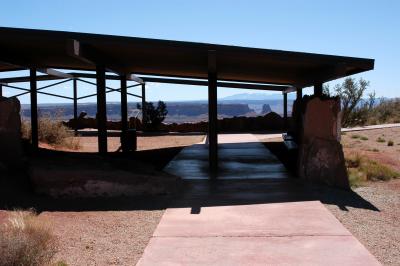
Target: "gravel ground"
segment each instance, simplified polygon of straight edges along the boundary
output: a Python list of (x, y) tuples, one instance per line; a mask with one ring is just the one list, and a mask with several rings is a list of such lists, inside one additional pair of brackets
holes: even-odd
[(365, 200), (369, 202), (376, 207), (379, 211), (371, 210), (362, 207), (354, 208), (355, 207), (340, 208), (336, 205), (325, 204), (327, 207), (344, 225), (348, 229), (365, 245), (370, 252), (376, 256), (379, 261), (385, 265), (400, 265), (400, 179), (384, 182), (377, 182), (369, 183), (367, 186), (354, 189), (354, 191)]
[(164, 211), (160, 210), (143, 211), (106, 211), (84, 212), (45, 212), (39, 215), (50, 220), (54, 228), (54, 232), (59, 240), (59, 251), (56, 255), (55, 261), (63, 261), (71, 266), (76, 265), (135, 265), (140, 258), (149, 241), (152, 234), (159, 222)]

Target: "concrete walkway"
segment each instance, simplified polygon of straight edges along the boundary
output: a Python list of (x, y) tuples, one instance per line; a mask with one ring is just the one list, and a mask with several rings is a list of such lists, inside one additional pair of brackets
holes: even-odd
[(203, 207), (199, 214), (192, 214), (190, 208), (172, 208), (167, 210), (152, 237), (138, 265), (303, 265), (380, 265), (378, 261), (360, 244), (320, 202), (311, 201), (307, 202), (279, 203), (231, 206)]
[(388, 128), (393, 128), (400, 127), (400, 123), (394, 123), (390, 124), (384, 124), (376, 125), (364, 126), (349, 128), (342, 128), (342, 132), (360, 131), (367, 130), (379, 129)]
[[(262, 171), (257, 170), (259, 160), (264, 159), (260, 164), (277, 164), (273, 155), (252, 137), (244, 135), (220, 136), (220, 142), (232, 146), (219, 154), (227, 158), (232, 149), (232, 157), (244, 164), (244, 170), (235, 165), (229, 172), (229, 166), (224, 166), (224, 177), (235, 177), (212, 182), (201, 180), (185, 180), (184, 193), (165, 212), (138, 265), (144, 266), (151, 265), (381, 265), (339, 221), (318, 201), (307, 201), (312, 192), (296, 180), (285, 178), (284, 170), (277, 171), (278, 178), (274, 178), (270, 172), (260, 180)], [(204, 166), (203, 158), (196, 160), (196, 154), (202, 154), (197, 147), (182, 156), (178, 155), (174, 160), (179, 162), (169, 169), (185, 168), (188, 162), (189, 169)], [(205, 175), (205, 170), (180, 170), (193, 178), (197, 174)], [(246, 145), (249, 145), (251, 152), (247, 153)], [(250, 155), (255, 151), (259, 158)], [(237, 179), (242, 174), (244, 179)], [(257, 178), (253, 179), (252, 172)]]

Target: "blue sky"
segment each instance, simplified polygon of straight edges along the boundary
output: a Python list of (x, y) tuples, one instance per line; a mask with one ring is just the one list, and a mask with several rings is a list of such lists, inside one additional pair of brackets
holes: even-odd
[[(206, 42), (264, 48), (371, 58), (375, 59), (375, 70), (359, 75), (371, 82), (370, 90), (375, 90), (378, 96), (393, 97), (400, 97), (400, 87), (397, 79), (400, 74), (400, 1), (247, 1), (99, 1), (24, 1), (15, 0), (1, 2), (0, 26), (97, 33), (190, 41)], [(149, 84), (148, 95), (149, 100), (183, 100), (206, 99), (207, 95), (206, 88), (155, 84)], [(219, 97), (245, 92), (242, 90), (221, 88), (218, 92)], [(70, 95), (70, 87), (61, 85), (48, 92), (63, 90), (63, 94)], [(40, 95), (39, 102), (54, 102), (55, 98)], [(119, 94), (109, 94), (108, 101), (118, 101)], [(81, 85), (81, 93), (91, 92), (95, 89)], [(21, 97), (22, 102), (27, 102), (27, 98)], [(118, 86), (110, 82), (110, 86)], [(132, 93), (140, 93), (133, 89)]]

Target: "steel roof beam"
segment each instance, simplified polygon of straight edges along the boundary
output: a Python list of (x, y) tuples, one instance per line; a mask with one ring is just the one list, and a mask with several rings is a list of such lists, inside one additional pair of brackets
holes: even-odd
[(135, 75), (130, 73), (125, 67), (116, 65), (115, 62), (116, 60), (112, 59), (110, 56), (103, 54), (95, 49), (96, 48), (89, 46), (91, 45), (84, 44), (79, 41), (71, 39), (67, 43), (67, 52), (69, 55), (82, 61), (94, 65), (105, 65), (106, 70), (117, 74), (120, 76), (125, 76), (127, 80), (135, 81), (141, 84), (143, 83), (143, 80)]
[[(247, 89), (262, 90), (279, 91), (284, 91), (289, 90), (293, 87), (289, 85), (263, 84), (259, 83), (245, 83), (222, 81), (217, 82), (218, 87), (234, 88)], [(145, 82), (163, 83), (170, 84), (195, 85), (196, 86), (208, 86), (208, 80), (192, 79), (166, 78), (162, 77), (138, 77)], [(30, 77), (16, 77), (14, 78), (8, 78), (0, 79), (0, 83), (7, 83), (28, 82)], [(90, 73), (73, 73), (67, 73), (76, 78), (95, 78), (95, 75)], [(42, 75), (37, 77), (38, 81), (43, 80), (60, 79)], [(120, 80), (119, 76), (110, 75), (106, 75), (107, 80)], [(136, 85), (132, 85), (127, 87), (137, 86)], [(88, 81), (80, 80), (86, 82)], [(95, 85), (95, 83), (92, 84)]]

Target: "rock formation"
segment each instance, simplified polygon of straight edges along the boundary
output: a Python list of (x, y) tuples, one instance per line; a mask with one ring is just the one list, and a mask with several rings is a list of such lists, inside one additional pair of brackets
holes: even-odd
[(269, 104), (264, 104), (262, 107), (261, 115), (262, 114), (267, 114), (271, 112), (272, 112), (272, 110)]

